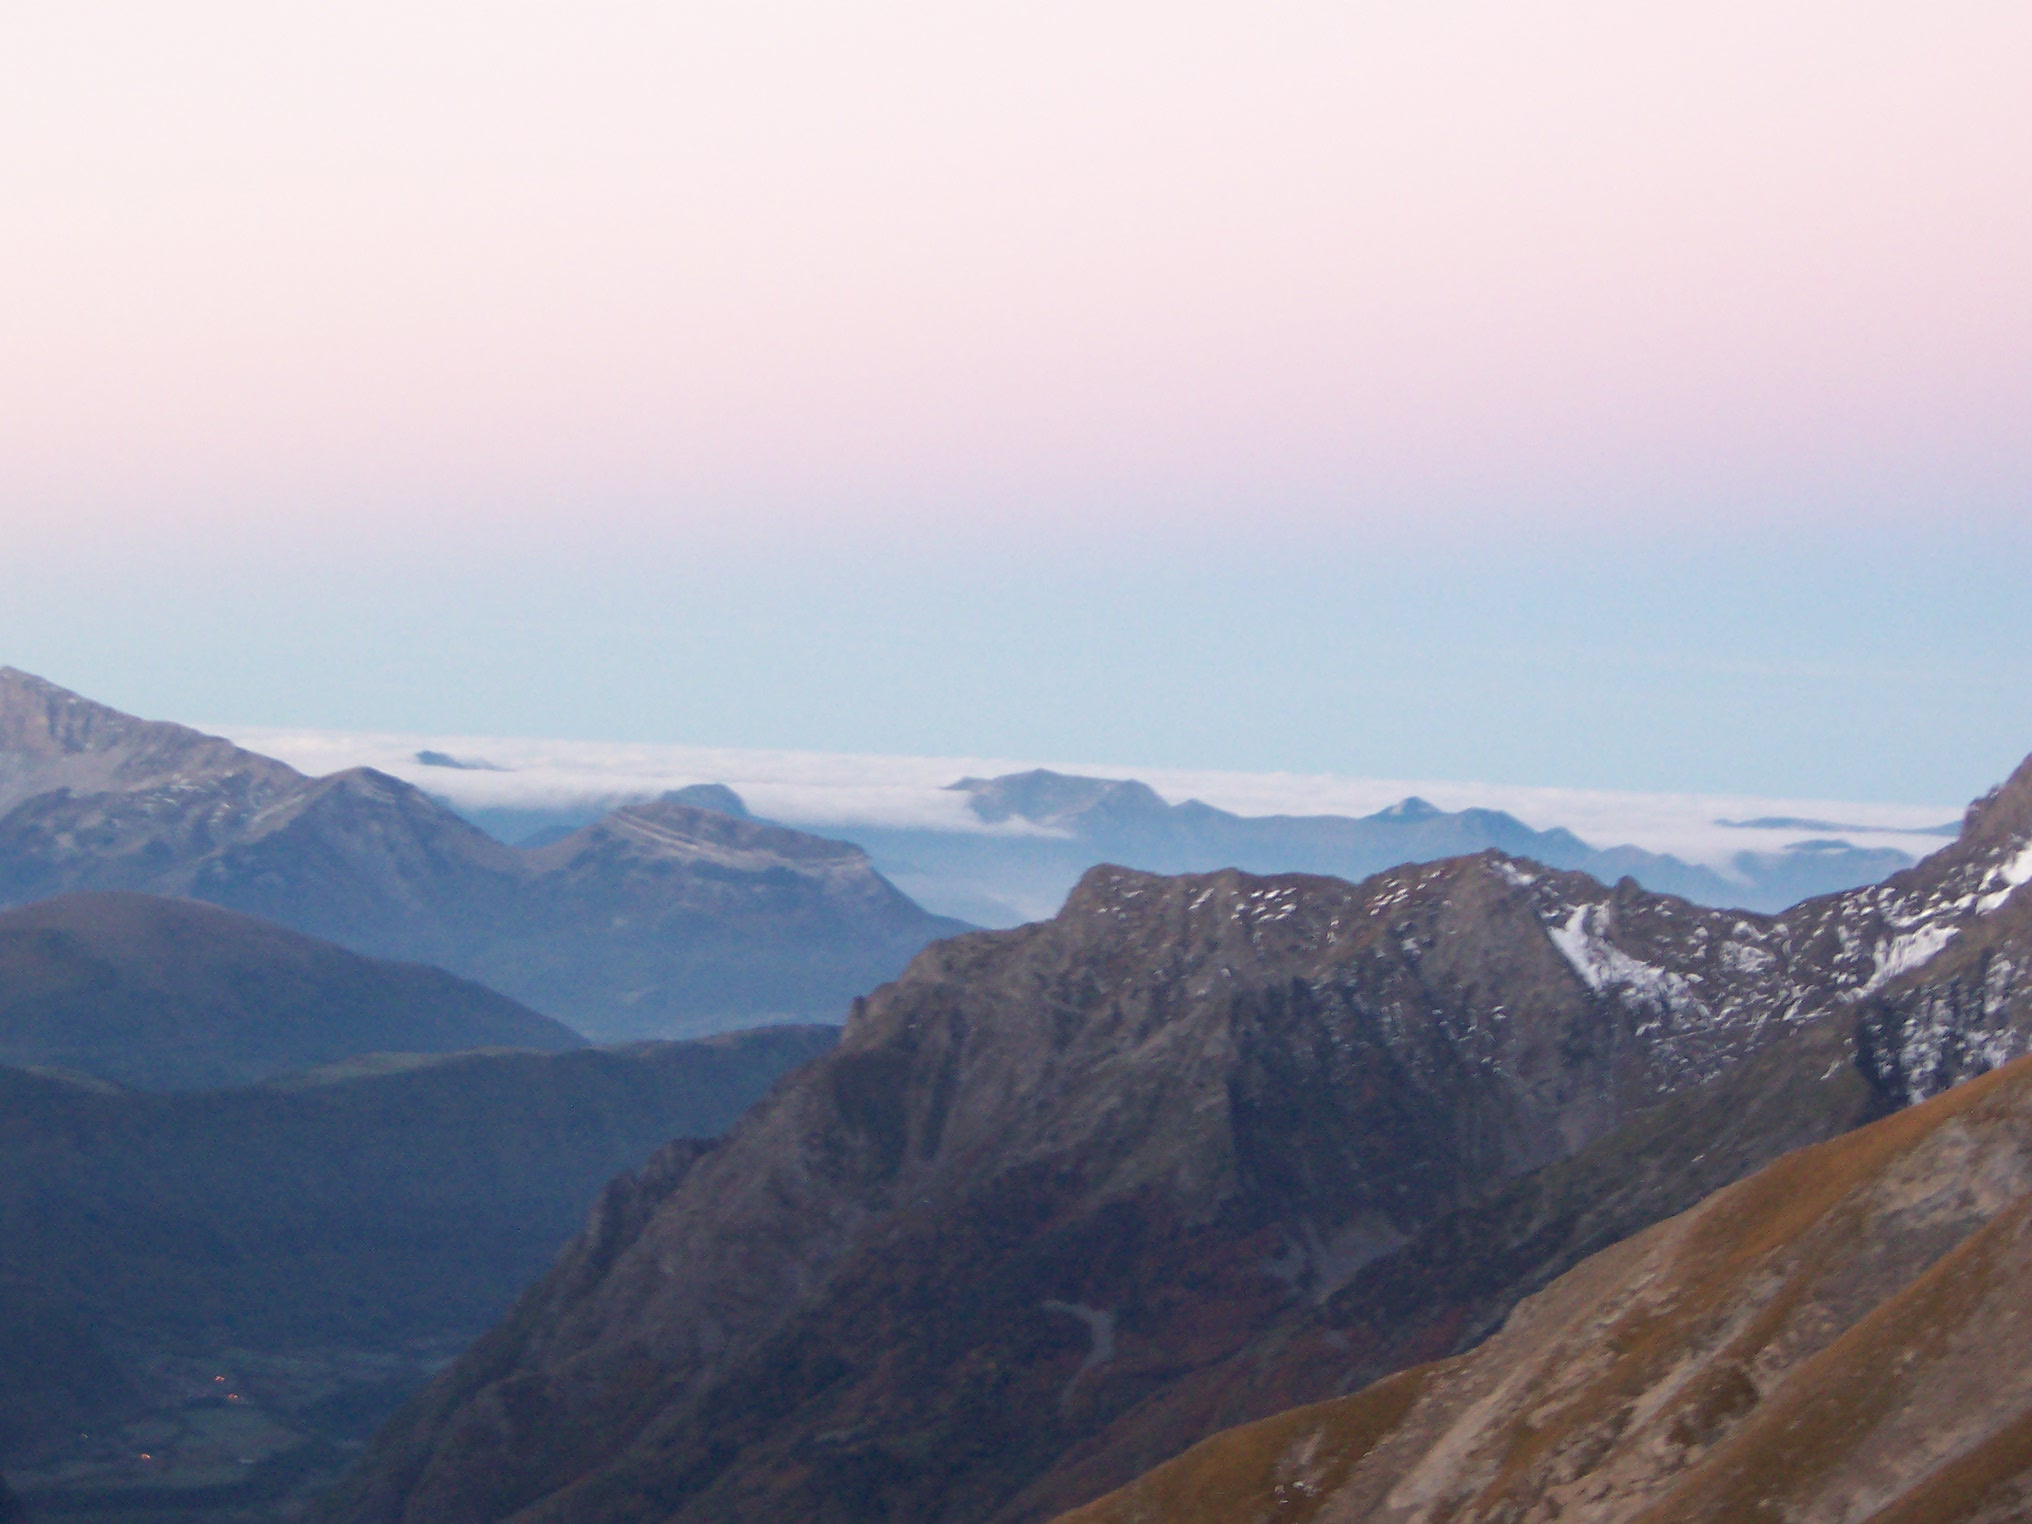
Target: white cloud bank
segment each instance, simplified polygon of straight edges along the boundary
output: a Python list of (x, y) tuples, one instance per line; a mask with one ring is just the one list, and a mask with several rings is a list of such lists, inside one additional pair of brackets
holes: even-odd
[[(1731, 795), (1637, 793), (1460, 782), (1186, 770), (980, 757), (922, 757), (483, 737), (221, 727), (234, 742), (316, 775), (364, 765), (380, 769), (440, 795), (462, 809), (578, 810), (613, 806), (693, 783), (723, 783), (738, 791), (755, 814), (808, 829), (850, 836), (855, 827), (1005, 832), (1029, 830), (1020, 822), (990, 829), (946, 786), (966, 775), (989, 776), (1043, 766), (1070, 773), (1143, 780), (1173, 803), (1192, 798), (1241, 814), (1368, 814), (1414, 794), (1450, 811), (1479, 806), (1507, 811), (1535, 828), (1565, 827), (1598, 848), (1628, 844), (1723, 868), (1738, 851), (1775, 851), (1793, 842), (1834, 834), (1859, 846), (1890, 846), (1918, 858), (1946, 839), (1904, 833), (1958, 819), (1962, 807)], [(1828, 832), (1797, 828), (1730, 829), (1715, 822), (1771, 817), (1841, 822), (1865, 829)], [(416, 760), (424, 750), (492, 768), (430, 766)]]

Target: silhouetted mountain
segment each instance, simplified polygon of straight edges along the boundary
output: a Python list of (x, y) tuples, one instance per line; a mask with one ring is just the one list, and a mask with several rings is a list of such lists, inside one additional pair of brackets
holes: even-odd
[(434, 968), (374, 961), (256, 919), (193, 901), (111, 892), (67, 895), (0, 914), (0, 1064), (62, 1069), (141, 1089), (193, 1089), (243, 1084), (367, 1052), (444, 1053), (491, 1047), (557, 1051), (585, 1044), (573, 1031), (487, 989)]
[(784, 1073), (830, 1049), (836, 1028), (780, 1027), (689, 1042), (575, 1051), (362, 1058), (240, 1090), (141, 1095), (0, 1068), (0, 1454), (24, 1489), (134, 1485), (203, 1478), (214, 1373), (231, 1372), (235, 1412), (280, 1454), (319, 1436), (342, 1437), (417, 1386), (428, 1369), (499, 1315), (580, 1225), (603, 1184), (677, 1138), (717, 1136)]
[(484, 980), (595, 1037), (680, 1035), (776, 1019), (838, 1016), (856, 993), (898, 972), (920, 946), (964, 924), (927, 914), (878, 875), (858, 848), (769, 826), (728, 834), (730, 790), (709, 791), (706, 810), (669, 800), (622, 809), (563, 841), (525, 851), (501, 844), (417, 788), (367, 768), (310, 780), (282, 764), (180, 726), (135, 720), (13, 669), (0, 669), (0, 904), (20, 904), (78, 890), (127, 890), (193, 898), (245, 912), (374, 956), (430, 962)]
[(1680, 1216), (1588, 1260), (1519, 1307), (1501, 1332), (1471, 1354), (1406, 1371), (1356, 1394), (1220, 1434), (1116, 1493), (1064, 1517), (1060, 1524), (1258, 1524), (1262, 1521), (1445, 1519), (1465, 1524), (1554, 1517), (1572, 1524), (1635, 1520), (1723, 1524), (1755, 1519), (1843, 1519), (1895, 1524), (2024, 1519), (2032, 1509), (2032, 1061), (2023, 1060), (1910, 1111), (1784, 1159)]
[(2032, 879), (2032, 764), (1971, 811), (1957, 843), (1880, 886), (1806, 903), (1782, 918), (1714, 910), (1494, 854), (1397, 869), (1358, 885), (1318, 878), (1091, 871), (1052, 922), (938, 943), (855, 1010), (838, 1051), (781, 1089), (711, 1154), (684, 1161), (595, 1223), (513, 1314), (393, 1423), (318, 1516), (358, 1524), (632, 1520), (1013, 1521), (1045, 1518), (1115, 1487), (1209, 1432), (1459, 1351), (1581, 1257), (1794, 1148), (1841, 1131), (2025, 1046), (2032, 1024), (2032, 961), (2019, 886)]

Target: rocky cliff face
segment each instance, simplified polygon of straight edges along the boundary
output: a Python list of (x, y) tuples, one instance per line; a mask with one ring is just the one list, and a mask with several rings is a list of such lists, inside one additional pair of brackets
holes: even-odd
[(1544, 1519), (1603, 1524), (1794, 1519), (1909, 1524), (2025, 1518), (2032, 1504), (2032, 1062), (2020, 1061), (1917, 1108), (1785, 1159), (1683, 1214), (1589, 1260), (1522, 1305), (1500, 1333), (1469, 1355), (1405, 1371), (1355, 1395), (1219, 1435), (1119, 1492), (1066, 1516), (1062, 1524), (1246, 1524), (1357, 1519), (1392, 1524)]
[(411, 785), (365, 768), (317, 779), (185, 727), (133, 719), (13, 669), (0, 669), (0, 906), (82, 890), (126, 890), (207, 900), (375, 955), (432, 962), (485, 981), (599, 1038), (684, 1034), (801, 1015), (837, 1019), (854, 995), (897, 973), (927, 941), (965, 928), (926, 913), (879, 876), (857, 848), (669, 801), (623, 809), (564, 842), (526, 853), (495, 841)]
[[(536, 1307), (388, 1432), (324, 1517), (426, 1524), (487, 1520), (1009, 1520), (1042, 1518), (1118, 1483), (1223, 1423), (1334, 1394), (1401, 1364), (1452, 1353), (1585, 1253), (1794, 1148), (1881, 1113), (1915, 1084), (1856, 1023), (1919, 999), (1929, 955), (1996, 944), (2007, 958), (2032, 818), (2032, 767), (1973, 813), (1961, 843), (1887, 884), (1771, 918), (1714, 911), (1491, 854), (1346, 882), (1224, 873), (1176, 878), (1095, 869), (1052, 922), (937, 944), (855, 1011), (839, 1052), (782, 1091), (668, 1190), (595, 1274), (538, 1289)], [(2024, 1048), (2011, 1007), (1985, 1057)]]

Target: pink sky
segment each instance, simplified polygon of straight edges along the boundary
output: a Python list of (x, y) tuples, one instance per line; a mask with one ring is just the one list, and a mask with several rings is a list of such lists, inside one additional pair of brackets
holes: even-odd
[(706, 522), (763, 505), (802, 525), (981, 515), (1502, 515), (1854, 513), (1993, 516), (2020, 510), (2032, 446), (2032, 8), (1995, 3), (1612, 5), (767, 3), (23, 3), (1, 18), (0, 514), (46, 529), (89, 507), (138, 528), (190, 514), (423, 517), (466, 527), (583, 515)]

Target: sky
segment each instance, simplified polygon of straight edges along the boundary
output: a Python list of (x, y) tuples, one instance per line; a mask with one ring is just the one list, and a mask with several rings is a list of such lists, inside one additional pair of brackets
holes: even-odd
[(2007, 3), (1470, 4), (824, 3), (115, 3), (9, 0), (0, 37), (0, 658), (139, 713), (242, 725), (947, 756), (1080, 757), (1125, 768), (1229, 769), (1922, 803), (1969, 798), (2032, 749), (2032, 95), (2032, 9)]

